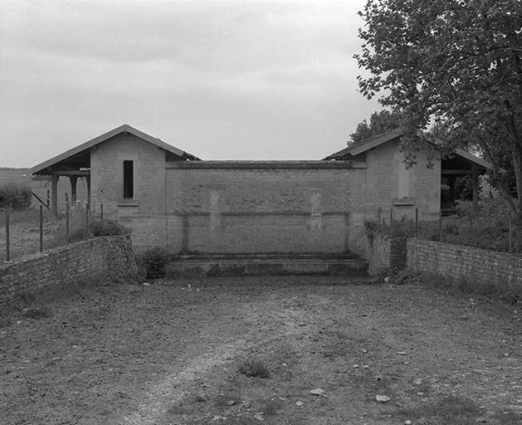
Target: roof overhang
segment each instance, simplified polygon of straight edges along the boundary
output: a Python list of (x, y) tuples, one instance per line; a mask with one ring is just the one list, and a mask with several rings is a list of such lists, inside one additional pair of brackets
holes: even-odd
[(125, 124), (75, 147), (35, 166), (29, 170), (32, 175), (49, 175), (55, 173), (71, 172), (77, 170), (90, 167), (90, 149), (120, 134), (125, 133), (131, 134), (164, 150), (173, 154), (183, 160), (201, 160), (193, 155), (192, 155), (166, 143), (160, 139), (149, 135), (136, 129), (129, 125)]
[[(350, 160), (354, 157), (366, 152), (374, 148), (401, 138), (404, 133), (401, 129), (396, 129), (391, 131), (354, 143), (346, 148), (335, 153), (323, 159), (326, 160)], [(492, 169), (491, 163), (464, 150), (460, 149), (456, 149), (451, 155), (452, 155), (461, 159), (471, 168), (476, 167), (484, 172)], [(429, 142), (436, 146), (443, 143), (442, 141)], [(419, 136), (422, 136), (422, 133), (418, 132)]]

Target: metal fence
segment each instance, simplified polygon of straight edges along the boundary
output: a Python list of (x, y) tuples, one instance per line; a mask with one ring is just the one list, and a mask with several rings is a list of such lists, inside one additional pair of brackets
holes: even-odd
[(66, 203), (66, 209), (58, 220), (41, 204), (38, 209), (32, 209), (20, 211), (15, 211), (8, 209), (0, 210), (0, 261), (10, 261), (14, 258), (43, 251), (47, 249), (67, 244), (74, 240), (88, 238), (90, 234), (90, 227), (93, 221), (100, 222), (102, 228), (104, 224), (103, 205), (99, 205), (99, 214), (93, 213), (89, 204), (78, 202), (71, 204)]
[(459, 214), (445, 215), (440, 211), (436, 217), (431, 216), (428, 220), (420, 220), (418, 207), (407, 210), (393, 206), (386, 208), (378, 208), (376, 220), (380, 227), (389, 227), (383, 230), (393, 235), (401, 236), (414, 237), (444, 242), (471, 246), (516, 254), (522, 253), (522, 230), (515, 223), (509, 214), (495, 218), (483, 216), (470, 209)]

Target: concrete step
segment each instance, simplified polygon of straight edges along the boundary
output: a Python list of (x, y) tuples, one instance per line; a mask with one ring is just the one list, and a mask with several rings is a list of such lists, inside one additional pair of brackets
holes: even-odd
[(341, 275), (362, 277), (367, 275), (368, 265), (366, 261), (349, 254), (305, 254), (301, 255), (279, 254), (246, 254), (244, 255), (189, 255), (177, 256), (169, 263), (168, 268), (169, 275), (185, 276), (189, 275), (212, 276), (231, 275), (235, 276), (243, 275)]

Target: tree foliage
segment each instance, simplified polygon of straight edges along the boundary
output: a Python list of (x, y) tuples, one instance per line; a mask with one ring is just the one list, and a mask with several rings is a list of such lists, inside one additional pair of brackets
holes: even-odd
[(21, 210), (30, 207), (32, 199), (32, 192), (31, 188), (13, 183), (9, 183), (0, 187), (0, 209), (6, 208), (7, 209)]
[(390, 110), (384, 109), (378, 112), (375, 112), (371, 115), (369, 124), (367, 120), (365, 120), (357, 125), (356, 131), (350, 135), (351, 141), (353, 142), (357, 142), (375, 135), (384, 133), (401, 127), (403, 118), (403, 114), (397, 110)]
[[(516, 219), (522, 226), (522, 2), (518, 0), (369, 0), (361, 13), (366, 25), (358, 31), (363, 42), (362, 53), (356, 56), (359, 66), (371, 72), (371, 77), (359, 77), (359, 88), (370, 99), (382, 90), (385, 94), (379, 99), (383, 105), (402, 110), (408, 118), (403, 127), (406, 133), (404, 146), (415, 144), (415, 130), (426, 129), (433, 122), (444, 126), (449, 147), (473, 147), (481, 150), (494, 167), (494, 173)], [(515, 177), (517, 199), (513, 199), (502, 181), (502, 166), (506, 160), (512, 165)]]

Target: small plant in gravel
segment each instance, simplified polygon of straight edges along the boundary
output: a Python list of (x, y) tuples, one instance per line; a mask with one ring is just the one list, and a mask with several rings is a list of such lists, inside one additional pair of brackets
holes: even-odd
[(22, 311), (22, 316), (25, 317), (35, 319), (49, 318), (53, 316), (52, 311), (50, 307), (46, 305), (42, 305), (44, 306), (41, 306), (26, 308)]
[(267, 400), (266, 400), (261, 403), (260, 412), (262, 412), (264, 416), (272, 416), (277, 414), (277, 412), (281, 407), (281, 403), (275, 400), (269, 400), (271, 399)]
[(266, 365), (261, 361), (257, 359), (248, 359), (239, 365), (238, 369), (239, 373), (249, 377), (262, 378), (270, 378), (270, 373)]

